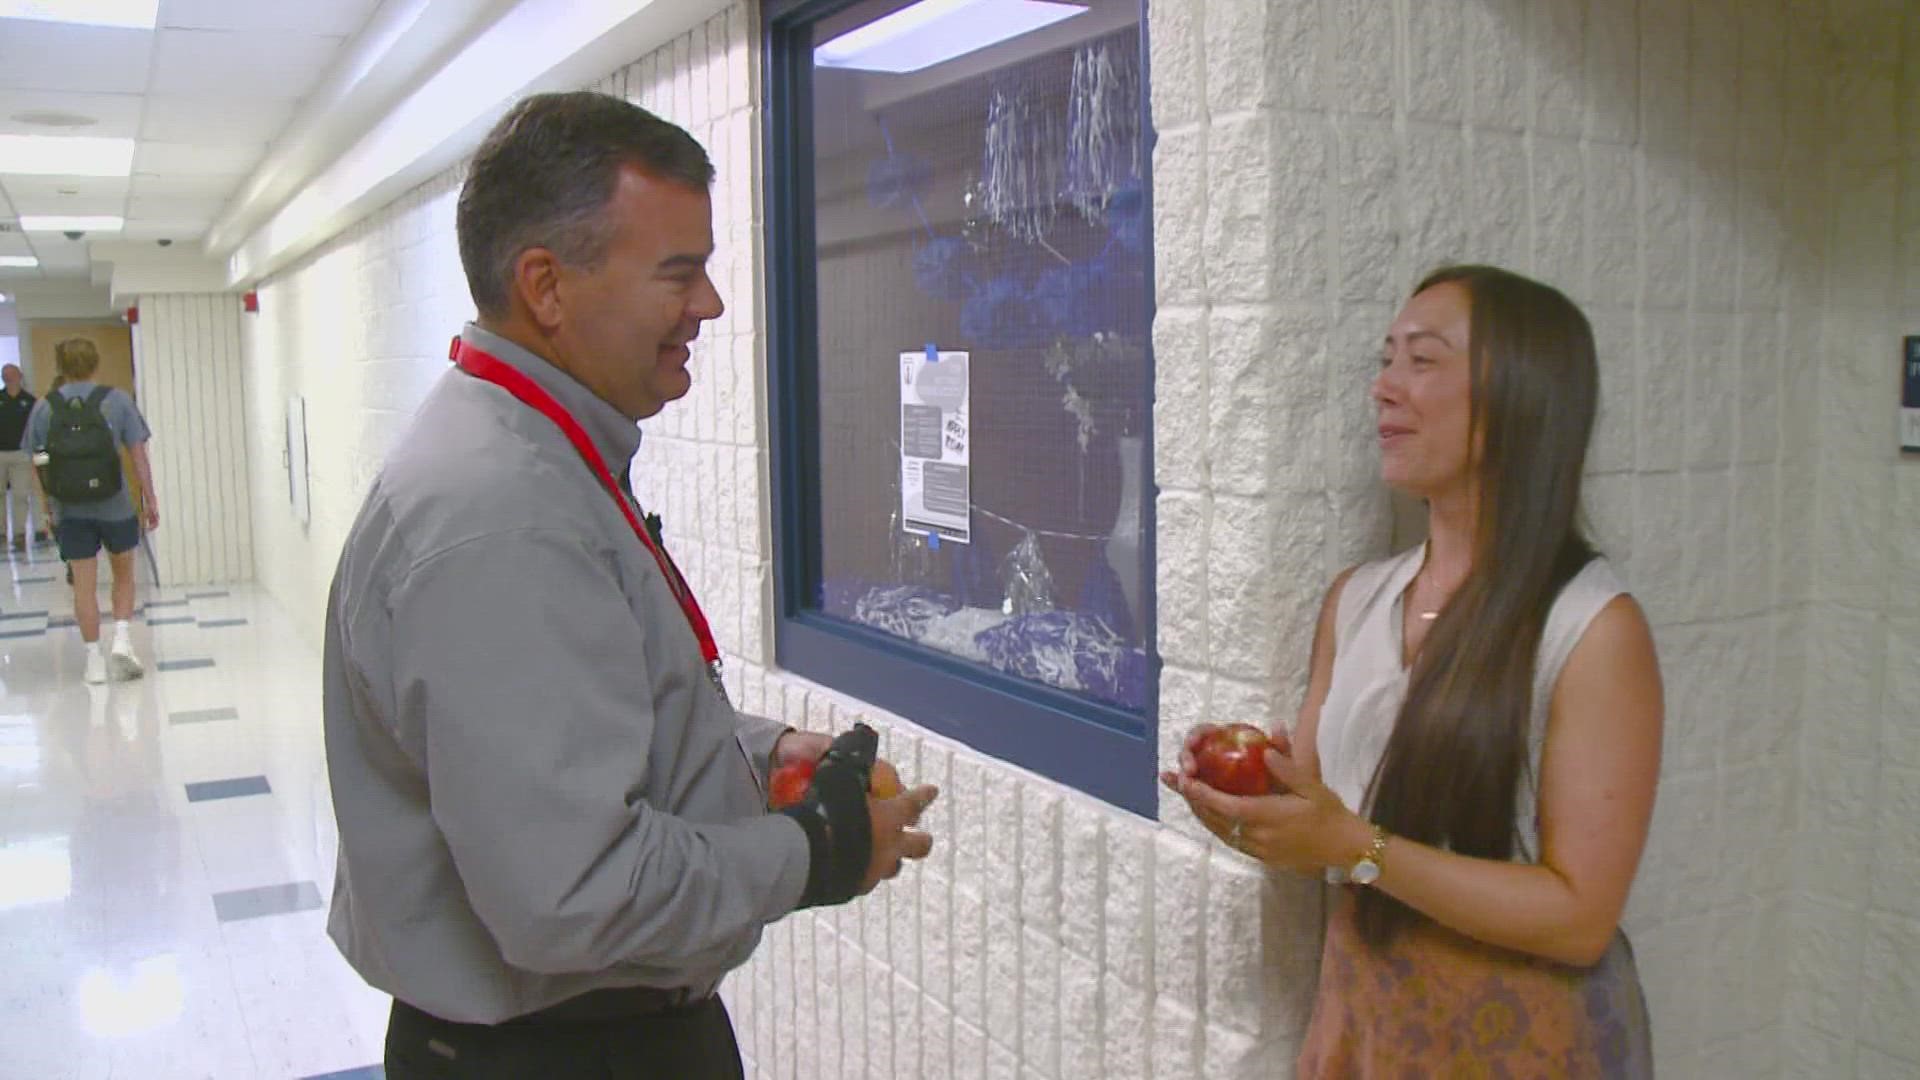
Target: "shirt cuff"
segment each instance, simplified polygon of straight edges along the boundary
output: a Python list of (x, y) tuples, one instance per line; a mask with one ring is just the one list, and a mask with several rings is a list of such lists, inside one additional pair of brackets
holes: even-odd
[(737, 713), (736, 732), (754, 770), (762, 790), (766, 790), (772, 766), (771, 758), (778, 739), (792, 729), (788, 724), (749, 714)]

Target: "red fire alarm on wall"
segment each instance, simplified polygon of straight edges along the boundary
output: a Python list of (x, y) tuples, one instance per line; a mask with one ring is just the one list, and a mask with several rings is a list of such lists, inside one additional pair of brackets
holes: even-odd
[(139, 310), (137, 306), (131, 306), (125, 309), (124, 317), (126, 322), (130, 325), (134, 325), (138, 323), (139, 319)]
[(249, 291), (243, 294), (243, 310), (249, 313), (257, 313), (259, 310), (259, 304), (257, 292), (253, 291)]

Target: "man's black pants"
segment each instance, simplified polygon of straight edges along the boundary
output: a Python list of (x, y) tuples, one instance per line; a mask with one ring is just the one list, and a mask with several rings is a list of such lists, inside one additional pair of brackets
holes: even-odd
[(718, 995), (701, 1002), (634, 1015), (585, 1018), (538, 1016), (491, 1026), (456, 1023), (438, 1018), (397, 1000), (392, 1011), (385, 1047), (385, 1067), (388, 1080), (729, 1080), (743, 1080), (744, 1073), (730, 1018)]

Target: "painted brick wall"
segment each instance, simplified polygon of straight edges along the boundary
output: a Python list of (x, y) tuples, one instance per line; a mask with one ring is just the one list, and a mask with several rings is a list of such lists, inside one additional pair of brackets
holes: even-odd
[(1894, 423), (1900, 336), (1920, 332), (1920, 11), (1912, 4), (1839, 5), (1827, 14), (1832, 73), (1811, 97), (1836, 121), (1824, 134), (1825, 154), (1817, 178), (1834, 196), (1814, 235), (1825, 246), (1824, 317), (1807, 325), (1808, 346), (1793, 394), (1816, 441), (1807, 476), (1796, 477), (1800, 492), (1814, 492), (1803, 617), (1810, 653), (1799, 751), (1803, 816), (1795, 848), (1785, 1016), (1789, 1075), (1888, 1077), (1920, 1075), (1920, 885), (1920, 615), (1920, 460), (1900, 460)]
[[(1602, 345), (1604, 406), (1588, 491), (1596, 530), (1654, 616), (1668, 681), (1670, 728), (1656, 832), (1628, 916), (1649, 983), (1663, 1072), (1687, 1076), (1896, 1074), (1920, 1059), (1911, 1041), (1915, 962), (1911, 828), (1920, 794), (1911, 658), (1920, 642), (1914, 557), (1890, 539), (1920, 515), (1914, 470), (1890, 454), (1894, 312), (1915, 310), (1915, 175), (1914, 19), (1892, 4), (1640, 0), (1170, 0), (1151, 9), (1159, 291), (1157, 408), (1163, 729), (1168, 741), (1200, 718), (1271, 720), (1294, 710), (1319, 595), (1338, 568), (1389, 549), (1396, 514), (1377, 484), (1365, 392), (1379, 335), (1418, 274), (1447, 259), (1497, 261), (1560, 283), (1592, 313)], [(715, 620), (739, 702), (817, 730), (874, 722), (906, 775), (942, 784), (935, 857), (862, 905), (782, 921), (728, 990), (756, 1077), (1220, 1077), (1285, 1075), (1310, 999), (1320, 915), (1316, 891), (1209, 846), (1176, 805), (1159, 826), (1119, 813), (772, 668), (753, 15), (741, 5), (602, 84), (690, 127), (716, 156), (716, 277), (731, 307), (697, 347), (695, 391), (648, 426), (636, 477)], [(451, 232), (457, 173), (415, 192), (261, 288), (262, 314), (247, 324), (249, 447), (261, 578), (315, 637), (334, 556), (379, 457), (442, 366), (446, 339), (470, 313)], [(289, 393), (308, 398), (313, 524), (293, 525), (276, 463)], [(1909, 878), (1869, 866), (1874, 851)]]

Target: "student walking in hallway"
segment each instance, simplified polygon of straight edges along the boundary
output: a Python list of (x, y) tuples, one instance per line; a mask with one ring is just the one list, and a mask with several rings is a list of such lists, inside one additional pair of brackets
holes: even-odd
[[(75, 337), (56, 346), (56, 364), (66, 382), (30, 414), (28, 434), (53, 532), (70, 573), (76, 622), (88, 647), (84, 678), (90, 683), (139, 678), (145, 670), (134, 654), (130, 630), (135, 598), (136, 550), (140, 541), (142, 521), (127, 490), (120, 459), (122, 449), (130, 454), (143, 496), (144, 525), (149, 531), (158, 527), (158, 511), (146, 445), (152, 433), (131, 397), (123, 391), (91, 382), (100, 358), (94, 343)], [(101, 642), (97, 555), (103, 545), (107, 550), (112, 573), (112, 607), (115, 624), (110, 647)]]

